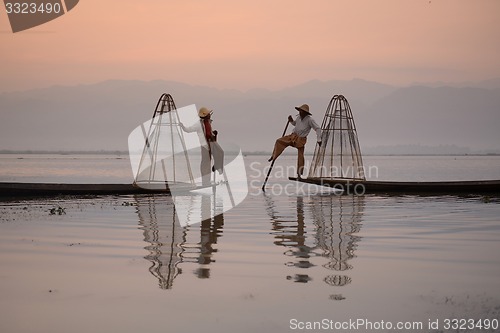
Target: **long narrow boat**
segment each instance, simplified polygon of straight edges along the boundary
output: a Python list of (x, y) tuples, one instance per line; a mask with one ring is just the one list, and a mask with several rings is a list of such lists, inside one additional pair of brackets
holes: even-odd
[(342, 189), (349, 193), (360, 194), (371, 193), (426, 194), (500, 194), (500, 180), (455, 181), (418, 182), (379, 181), (360, 180), (333, 178), (302, 178), (298, 179), (290, 176), (290, 180)]
[(74, 195), (94, 195), (117, 194), (115, 195), (126, 194), (155, 193), (169, 193), (165, 188), (161, 191), (153, 190), (137, 187), (132, 184), (74, 184), (52, 183), (30, 183), (8, 182), (0, 182), (0, 197), (38, 196)]
[[(321, 126), (322, 136), (322, 144), (316, 146), (309, 170), (308, 177), (303, 179), (291, 178), (289, 179), (306, 183), (333, 187), (355, 194), (374, 193), (403, 194), (407, 193), (416, 194), (459, 194), (463, 195), (472, 194), (500, 194), (500, 180), (447, 181), (426, 182), (404, 181), (379, 181), (365, 180), (364, 170), (361, 151), (353, 116), (350, 106), (346, 98), (341, 95), (334, 95), (328, 106)], [(335, 178), (340, 170), (341, 178)]]

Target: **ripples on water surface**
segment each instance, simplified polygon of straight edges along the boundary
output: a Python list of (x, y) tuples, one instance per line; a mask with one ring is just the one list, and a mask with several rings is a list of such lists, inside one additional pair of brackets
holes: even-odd
[[(374, 321), (420, 321), (427, 325), (428, 321), (450, 317), (500, 319), (500, 202), (498, 198), (481, 196), (461, 197), (390, 196), (284, 195), (261, 194), (253, 187), (246, 200), (238, 207), (200, 224), (182, 228), (177, 221), (171, 197), (156, 195), (37, 199), (0, 202), (0, 332), (135, 332), (161, 329), (166, 332), (290, 332), (290, 320), (317, 321), (325, 318), (337, 321), (362, 318)], [(272, 184), (288, 181), (271, 179)]]

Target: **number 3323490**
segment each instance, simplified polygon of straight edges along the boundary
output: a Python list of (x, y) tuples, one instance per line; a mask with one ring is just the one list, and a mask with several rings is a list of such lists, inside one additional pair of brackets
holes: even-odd
[(19, 4), (18, 2), (14, 3), (6, 2), (5, 5), (7, 14), (53, 14), (51, 13), (59, 14), (62, 10), (60, 3), (28, 3), (24, 2)]
[(444, 319), (444, 330), (458, 330), (456, 331), (465, 330), (487, 330), (492, 329), (497, 330), (499, 327), (499, 319), (481, 319), (477, 320), (471, 319)]

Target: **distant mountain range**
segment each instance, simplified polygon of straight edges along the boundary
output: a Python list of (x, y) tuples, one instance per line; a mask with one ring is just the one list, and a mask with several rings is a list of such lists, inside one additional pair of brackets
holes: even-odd
[[(220, 131), (220, 139), (238, 144), (246, 151), (270, 151), (276, 138), (282, 133), (288, 114), (297, 114), (293, 107), (308, 102), (315, 119), (320, 124), (331, 97), (336, 94), (343, 94), (349, 101), (356, 123), (362, 150), (373, 151), (377, 149), (390, 153), (391, 146), (398, 151), (408, 149), (410, 155), (414, 147), (448, 147), (455, 152), (484, 150), (500, 152), (500, 130), (500, 79), (476, 83), (444, 84), (416, 84), (404, 87), (399, 87), (357, 79), (347, 81), (321, 81), (315, 80), (276, 91), (255, 89), (244, 92), (230, 89), (218, 89), (169, 81), (132, 81), (112, 80), (90, 85), (58, 86), (28, 91), (4, 93), (0, 94), (0, 150), (54, 150), (59, 151), (126, 150), (128, 133), (141, 123), (151, 117), (158, 99), (163, 92), (169, 93), (174, 97), (177, 107), (195, 104), (199, 107), (206, 106), (214, 109), (214, 128)], [(315, 138), (312, 134), (309, 138), (308, 151), (312, 151)]]

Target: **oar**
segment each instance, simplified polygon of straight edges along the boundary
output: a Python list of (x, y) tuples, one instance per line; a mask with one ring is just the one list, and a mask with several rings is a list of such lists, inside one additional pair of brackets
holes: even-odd
[[(270, 175), (272, 169), (275, 162), (275, 160), (274, 158), (271, 164), (264, 182), (262, 186), (262, 190), (265, 191), (265, 186)], [(288, 118), (287, 121), (285, 128), (283, 132), (282, 137), (285, 136), (289, 123)], [(274, 154), (274, 151), (273, 152)]]

